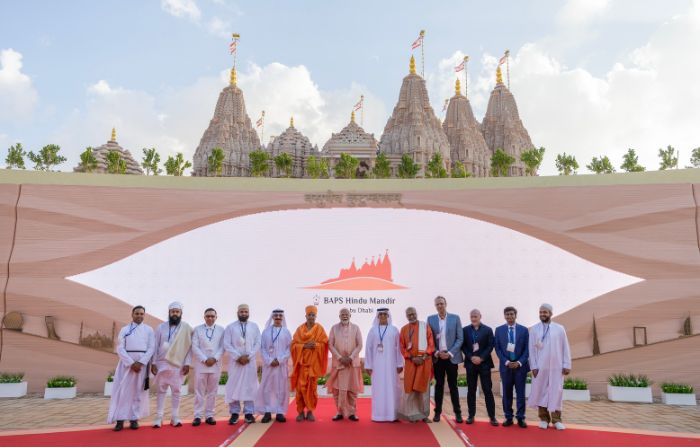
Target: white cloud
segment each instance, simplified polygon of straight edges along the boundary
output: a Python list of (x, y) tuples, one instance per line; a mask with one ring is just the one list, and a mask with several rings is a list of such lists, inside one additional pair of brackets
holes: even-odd
[(231, 28), (231, 24), (228, 22), (223, 20), (218, 17), (214, 17), (208, 21), (206, 27), (208, 32), (216, 36), (226, 38), (230, 38), (232, 33)]
[(557, 19), (561, 26), (583, 26), (587, 24), (591, 21), (605, 14), (609, 7), (610, 0), (569, 0), (562, 8), (557, 15)]
[(201, 12), (195, 0), (161, 0), (161, 8), (168, 13), (176, 17), (183, 18), (187, 18), (193, 21), (198, 21), (201, 17)]
[(35, 108), (38, 102), (38, 94), (33, 85), (30, 77), (22, 72), (22, 54), (10, 48), (0, 51), (0, 105), (0, 120), (4, 122), (13, 123), (19, 123), (28, 121), (32, 116)]

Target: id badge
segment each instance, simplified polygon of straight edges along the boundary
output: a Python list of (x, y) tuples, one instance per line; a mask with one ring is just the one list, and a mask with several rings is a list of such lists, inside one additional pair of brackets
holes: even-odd
[(473, 343), (473, 352), (477, 352), (479, 350), (479, 346), (478, 342), (474, 342), (476, 343)]
[(541, 341), (537, 341), (535, 344), (535, 346), (539, 349), (541, 349), (543, 347), (543, 343)]
[(515, 352), (515, 344), (513, 343), (508, 343), (507, 346), (507, 352)]
[(377, 349), (378, 352), (381, 353), (383, 352), (383, 344), (378, 344)]
[(407, 346), (407, 350), (409, 350), (409, 352), (412, 348), (412, 343), (409, 342)]
[(269, 347), (268, 351), (270, 355), (274, 354), (275, 349), (274, 348), (272, 345), (271, 347)]
[(245, 339), (239, 339), (236, 341), (236, 345), (241, 348), (245, 346)]
[(162, 345), (162, 346), (165, 351), (169, 350), (170, 344), (169, 342), (165, 341), (164, 341)]

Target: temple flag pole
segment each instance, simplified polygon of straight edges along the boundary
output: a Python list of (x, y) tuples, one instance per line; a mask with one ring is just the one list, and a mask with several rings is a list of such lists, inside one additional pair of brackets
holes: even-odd
[(237, 54), (237, 45), (240, 38), (240, 34), (236, 33), (232, 33), (232, 38), (234, 43), (233, 52), (234, 59), (233, 64), (234, 69), (236, 68)]
[(264, 135), (265, 117), (265, 112), (263, 109), (262, 113), (262, 117), (261, 136), (261, 147), (264, 143)]
[(364, 108), (364, 95), (361, 95), (361, 127), (363, 127)]
[(510, 90), (510, 86), (509, 69), (509, 55), (510, 53), (508, 49), (505, 51), (506, 61), (507, 79), (507, 85), (509, 90)]
[(469, 56), (467, 55), (468, 56), (464, 56), (464, 61), (465, 81), (465, 96), (468, 100), (468, 70), (467, 63), (468, 65)]
[(421, 76), (425, 79), (424, 70), (424, 40), (425, 30), (421, 30), (420, 32), (421, 44), (421, 58), (422, 68), (422, 72)]

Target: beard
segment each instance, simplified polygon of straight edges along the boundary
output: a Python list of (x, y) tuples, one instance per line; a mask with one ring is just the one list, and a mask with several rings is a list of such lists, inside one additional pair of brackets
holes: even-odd
[(238, 319), (241, 322), (245, 322), (247, 321), (249, 317), (247, 316), (240, 316), (239, 314)]
[(551, 319), (551, 317), (540, 317), (541, 322), (545, 323), (549, 323)]
[(169, 316), (169, 324), (175, 326), (179, 325), (181, 321), (181, 316)]

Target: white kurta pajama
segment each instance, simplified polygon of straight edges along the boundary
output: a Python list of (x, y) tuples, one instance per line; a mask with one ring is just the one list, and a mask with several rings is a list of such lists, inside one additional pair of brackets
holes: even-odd
[(529, 364), (531, 370), (538, 369), (538, 375), (532, 379), (531, 393), (528, 399), (528, 406), (534, 408), (541, 407), (545, 408), (550, 412), (560, 412), (562, 408), (563, 392), (563, 377), (562, 369), (571, 369), (571, 359), (569, 345), (565, 329), (559, 324), (552, 322), (547, 325), (540, 322), (529, 330)]
[[(145, 380), (148, 373), (148, 364), (152, 357), (155, 350), (155, 343), (154, 332), (152, 328), (143, 323), (137, 325), (133, 322), (120, 330), (118, 337), (116, 349), (119, 359), (113, 378), (113, 385), (107, 421), (109, 423), (127, 420), (136, 420), (149, 415), (149, 407), (148, 390), (144, 390)], [(136, 361), (143, 365), (139, 373), (134, 372), (131, 367)]]
[[(223, 341), (224, 335), (224, 327), (217, 325), (209, 326), (203, 324), (194, 328), (192, 339), (192, 351), (194, 359), (195, 381), (194, 418), (215, 417), (215, 402), (221, 371), (221, 361), (224, 351)], [(217, 362), (211, 366), (206, 366), (205, 361), (209, 358), (214, 358)]]
[[(286, 327), (269, 326), (263, 332), (261, 337), (262, 377), (255, 401), (255, 411), (260, 414), (268, 413), (285, 414), (289, 403), (289, 391), (290, 385), (288, 365), (292, 335)], [(276, 358), (280, 364), (274, 367), (270, 365)]]
[(182, 322), (179, 326), (173, 327), (167, 321), (162, 323), (157, 327), (155, 332), (156, 352), (154, 358), (154, 363), (158, 370), (154, 380), (154, 386), (157, 395), (156, 410), (157, 418), (162, 419), (164, 414), (165, 399), (168, 388), (170, 388), (172, 397), (171, 404), (171, 415), (172, 421), (179, 421), (180, 390), (185, 378), (181, 372), (183, 365), (191, 365), (191, 350), (187, 352), (182, 366), (172, 365), (166, 358), (172, 342), (177, 336), (179, 331), (185, 329), (186, 323)]
[(400, 348), (400, 338), (398, 329), (392, 325), (382, 326), (374, 325), (368, 334), (365, 349), (365, 369), (372, 370), (372, 386), (371, 417), (372, 421), (396, 421), (402, 392), (397, 369), (404, 367), (404, 361)]
[[(235, 414), (240, 414), (240, 402), (244, 404), (244, 414), (254, 414), (254, 401), (258, 388), (258, 381), (256, 359), (256, 354), (260, 350), (261, 336), (258, 326), (254, 323), (249, 321), (245, 323), (235, 321), (226, 327), (224, 338), (224, 347), (229, 356), (228, 379), (226, 386), (225, 402), (229, 405), (230, 413)], [(237, 361), (242, 355), (248, 355), (250, 361), (245, 365), (241, 365)]]

